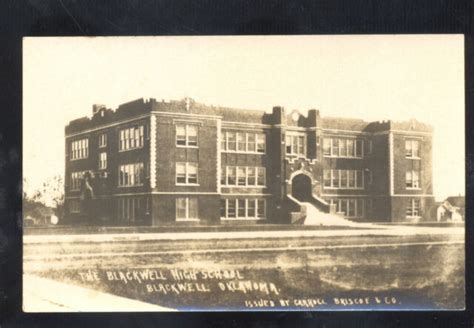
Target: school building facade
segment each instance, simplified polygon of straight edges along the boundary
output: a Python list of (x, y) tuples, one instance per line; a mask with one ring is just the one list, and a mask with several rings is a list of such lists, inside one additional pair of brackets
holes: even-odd
[(93, 105), (93, 115), (71, 121), (65, 128), (65, 195), (66, 221), (73, 224), (126, 225), (215, 224), (238, 223), (298, 223), (305, 219), (304, 201), (311, 203), (322, 213), (335, 213), (355, 221), (384, 222), (414, 222), (435, 220), (431, 214), (435, 204), (432, 187), (432, 127), (415, 120), (403, 122), (385, 121), (371, 122), (355, 119), (323, 117), (318, 110), (309, 109), (306, 116), (295, 110), (286, 113), (284, 107), (273, 107), (272, 112), (229, 108), (200, 104), (189, 98), (177, 101), (158, 101), (152, 98), (135, 100), (121, 105), (114, 111), (102, 105)]

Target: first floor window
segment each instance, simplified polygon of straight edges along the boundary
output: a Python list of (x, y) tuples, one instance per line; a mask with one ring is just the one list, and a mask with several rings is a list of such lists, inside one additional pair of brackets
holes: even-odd
[(72, 172), (71, 175), (71, 179), (70, 190), (78, 190), (80, 189), (84, 173), (84, 171), (79, 171), (81, 172)]
[(145, 207), (144, 200), (138, 197), (122, 197), (118, 199), (118, 216), (119, 220), (129, 222), (136, 222), (145, 211)]
[(229, 199), (221, 199), (221, 206), (220, 213), (222, 218), (233, 219), (261, 219), (265, 218), (266, 214), (266, 210), (265, 208), (266, 204), (264, 199), (246, 198), (233, 198)]
[(176, 219), (177, 221), (182, 220), (197, 220), (198, 218), (198, 202), (197, 198), (193, 197), (181, 197), (176, 199)]
[(344, 217), (353, 218), (360, 218), (365, 216), (365, 199), (342, 199), (336, 198), (338, 199), (331, 199), (330, 204), (336, 205), (336, 212), (341, 213)]
[(101, 152), (99, 156), (99, 169), (106, 169), (107, 167), (107, 153), (105, 152)]
[(79, 213), (80, 211), (80, 201), (77, 199), (73, 199), (69, 200), (69, 212), (72, 213)]
[(419, 217), (420, 215), (420, 200), (418, 199), (412, 199), (408, 201), (408, 203), (406, 212), (406, 216), (409, 217)]

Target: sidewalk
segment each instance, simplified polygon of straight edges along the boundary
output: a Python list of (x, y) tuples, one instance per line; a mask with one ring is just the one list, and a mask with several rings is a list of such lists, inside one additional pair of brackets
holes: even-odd
[(431, 234), (432, 235), (448, 234), (455, 235), (464, 235), (466, 229), (459, 227), (452, 228), (440, 227), (391, 226), (371, 225), (369, 229), (366, 224), (362, 224), (364, 228), (360, 229), (312, 230), (270, 231), (245, 231), (223, 232), (193, 232), (161, 233), (118, 233), (63, 235), (27, 235), (23, 236), (23, 244), (51, 243), (70, 243), (85, 242), (89, 243), (135, 241), (160, 240), (211, 240), (234, 239), (252, 239), (263, 238), (267, 239), (278, 238), (330, 237), (365, 236), (398, 236), (421, 235)]
[(85, 288), (56, 281), (27, 274), (23, 274), (23, 312), (117, 312), (121, 311), (134, 312), (169, 311), (176, 311), (176, 310), (109, 294)]

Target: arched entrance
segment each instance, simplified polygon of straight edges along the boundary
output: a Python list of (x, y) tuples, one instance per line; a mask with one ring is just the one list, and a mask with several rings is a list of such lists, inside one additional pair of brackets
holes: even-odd
[(311, 179), (308, 175), (304, 174), (297, 174), (292, 180), (292, 196), (296, 199), (301, 202), (306, 202), (311, 200), (312, 198), (312, 183)]

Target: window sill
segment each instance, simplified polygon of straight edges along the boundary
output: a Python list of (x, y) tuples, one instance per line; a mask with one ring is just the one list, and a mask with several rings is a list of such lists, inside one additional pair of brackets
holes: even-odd
[(423, 217), (421, 216), (406, 216), (407, 219), (420, 219)]
[(116, 187), (121, 188), (137, 187), (142, 187), (145, 185), (143, 184), (136, 184), (134, 185), (120, 185)]
[(200, 186), (200, 184), (184, 183), (177, 183), (174, 185), (179, 186)]
[(223, 221), (247, 221), (266, 220), (266, 217), (252, 217), (248, 218), (244, 217), (234, 218), (229, 218), (221, 217), (220, 219)]
[(221, 153), (225, 153), (240, 154), (244, 154), (261, 155), (265, 155), (265, 152), (255, 152), (239, 151), (225, 150), (221, 150)]
[(411, 157), (405, 156), (406, 159), (417, 160), (421, 160), (421, 157)]
[(88, 155), (87, 157), (78, 158), (72, 159), (71, 157), (70, 161), (76, 161), (86, 159), (88, 159)]
[(365, 188), (364, 187), (352, 188), (346, 187), (342, 188), (338, 187), (328, 187), (324, 186), (323, 188), (327, 190), (365, 190)]
[(327, 155), (323, 155), (324, 158), (331, 158), (348, 159), (364, 159), (364, 157), (354, 156), (339, 156)]
[(125, 149), (120, 150), (120, 148), (118, 152), (121, 153), (121, 152), (125, 152), (139, 149), (143, 149), (144, 148), (142, 145), (141, 147), (137, 147)]
[(176, 145), (176, 148), (186, 148), (195, 149), (199, 149), (199, 146), (195, 146), (181, 145)]
[(224, 188), (237, 188), (254, 189), (264, 189), (268, 187), (266, 186), (258, 186), (248, 185), (244, 186), (234, 185), (225, 185), (221, 184), (221, 187)]
[(413, 190), (418, 191), (422, 190), (422, 188), (416, 187), (406, 187), (406, 190)]
[(193, 219), (189, 218), (191, 219), (176, 219), (176, 222), (199, 222), (200, 220), (196, 218), (197, 219)]

